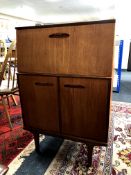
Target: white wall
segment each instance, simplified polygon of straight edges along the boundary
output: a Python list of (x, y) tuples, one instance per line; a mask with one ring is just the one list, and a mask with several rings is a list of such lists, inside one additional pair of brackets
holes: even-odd
[(8, 36), (11, 40), (12, 40), (16, 38), (16, 32), (15, 27), (22, 26), (26, 26), (33, 25), (36, 23), (34, 22), (22, 19), (16, 17), (12, 17), (8, 15), (4, 15), (0, 14), (0, 38), (3, 39), (7, 39)]
[(126, 1), (122, 0), (117, 0), (116, 3), (116, 15), (115, 13), (116, 19), (116, 35), (118, 35), (120, 39), (123, 39), (124, 41), (123, 54), (122, 65), (122, 69), (127, 69), (128, 59), (129, 54), (129, 50), (131, 35), (131, 19), (130, 21), (131, 13), (131, 1), (129, 0), (124, 0)]
[[(96, 4), (99, 4), (101, 5), (97, 7), (96, 11), (95, 11), (88, 13), (88, 9), (86, 14), (82, 13), (83, 14), (74, 14), (74, 10), (70, 15), (70, 17), (66, 12), (65, 16), (59, 14), (58, 16), (53, 14), (54, 15), (43, 14), (39, 20), (49, 23), (52, 21), (55, 23), (55, 22), (66, 21), (84, 21), (93, 20), (97, 19), (100, 20), (104, 18), (113, 17), (113, 15), (116, 19), (116, 35), (119, 35), (119, 38), (124, 40), (123, 56), (122, 65), (122, 69), (127, 69), (128, 58), (129, 54), (129, 47), (131, 36), (131, 19), (130, 21), (131, 13), (131, 0), (117, 0), (113, 1), (107, 0), (109, 1), (103, 1), (104, 2), (105, 5), (110, 2), (111, 3), (112, 1), (112, 5), (115, 1), (115, 16), (113, 13), (112, 8), (110, 3), (109, 9), (105, 7), (101, 8), (103, 3), (99, 3), (102, 2), (102, 0), (100, 2), (98, 3), (94, 0), (94, 7), (95, 5)], [(16, 18), (12, 18), (8, 16), (4, 16), (0, 15), (0, 39), (2, 36), (6, 37), (5, 35), (11, 36), (9, 37), (11, 38), (15, 38), (15, 27), (17, 26), (34, 25), (35, 21), (33, 24), (33, 22)], [(88, 5), (89, 2), (87, 2), (84, 6), (89, 8)], [(4, 33), (3, 30), (3, 24), (5, 26)], [(93, 5), (93, 0), (92, 2)], [(4, 18), (5, 20), (2, 19)], [(2, 26), (1, 24), (2, 22)]]

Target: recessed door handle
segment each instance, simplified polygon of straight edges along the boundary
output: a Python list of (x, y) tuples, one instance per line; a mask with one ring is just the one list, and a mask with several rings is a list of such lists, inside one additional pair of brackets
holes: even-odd
[(69, 88), (86, 88), (82, 85), (75, 85), (65, 84), (64, 87)]
[(40, 86), (53, 86), (53, 84), (52, 83), (42, 82), (35, 82), (35, 85)]
[(53, 33), (55, 34), (51, 34), (50, 33), (49, 38), (65, 38), (69, 37), (69, 34), (67, 33)]

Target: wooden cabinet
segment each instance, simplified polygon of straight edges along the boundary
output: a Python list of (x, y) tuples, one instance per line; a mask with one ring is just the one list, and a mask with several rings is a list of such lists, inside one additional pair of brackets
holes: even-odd
[(30, 27), (21, 27), (17, 28), (17, 45), (18, 67), (18, 76), (23, 118), (24, 124), (24, 128), (32, 132), (34, 135), (36, 146), (36, 151), (39, 151), (39, 133), (47, 134), (84, 142), (88, 144), (89, 167), (91, 164), (91, 160), (92, 150), (94, 145), (107, 145), (108, 137), (108, 128), (109, 124), (112, 81), (113, 48), (114, 46), (114, 36), (115, 20), (107, 20), (105, 21), (97, 21), (76, 23), (49, 25)]

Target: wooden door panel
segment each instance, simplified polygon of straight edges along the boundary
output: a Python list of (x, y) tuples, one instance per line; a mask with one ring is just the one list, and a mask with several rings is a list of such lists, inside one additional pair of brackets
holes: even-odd
[[(114, 23), (100, 23), (102, 24), (80, 25), (45, 28), (29, 29), (17, 30), (17, 36), (18, 64), (18, 68), (19, 72), (49, 73), (60, 74), (72, 74), (89, 75), (93, 75), (111, 77), (112, 73), (112, 57), (113, 53), (114, 33)], [(66, 34), (70, 36), (64, 37), (49, 37), (54, 34)]]
[(109, 91), (110, 80), (102, 79), (72, 78), (61, 78), (60, 81), (60, 91), (61, 111), (62, 133), (66, 135), (78, 136), (79, 137), (98, 140), (99, 141), (107, 141), (108, 128), (109, 106), (108, 102), (110, 97)]
[(57, 79), (58, 78), (52, 77), (39, 76), (19, 75), (19, 85), (21, 101), (22, 106), (22, 110), (25, 127), (31, 127), (41, 129), (47, 131), (53, 131), (58, 132), (59, 130), (58, 108), (58, 101), (57, 94), (58, 90)]

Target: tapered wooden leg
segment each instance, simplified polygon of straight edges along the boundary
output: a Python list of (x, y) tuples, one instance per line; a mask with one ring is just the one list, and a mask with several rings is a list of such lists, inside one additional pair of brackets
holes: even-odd
[(6, 95), (7, 101), (9, 108), (11, 108), (8, 95)]
[(7, 108), (4, 97), (2, 95), (1, 100), (2, 98), (2, 103), (4, 107), (6, 116), (9, 122), (10, 127), (11, 131), (13, 127), (11, 122), (10, 115)]
[(15, 95), (11, 95), (11, 97), (15, 105), (17, 106), (18, 104), (14, 96)]
[(39, 133), (33, 133), (34, 137), (35, 145), (35, 150), (39, 155), (40, 151), (40, 150), (39, 146), (40, 148), (39, 143)]
[(91, 145), (87, 145), (88, 151), (88, 166), (90, 167), (92, 164), (92, 159), (93, 147), (95, 146)]

